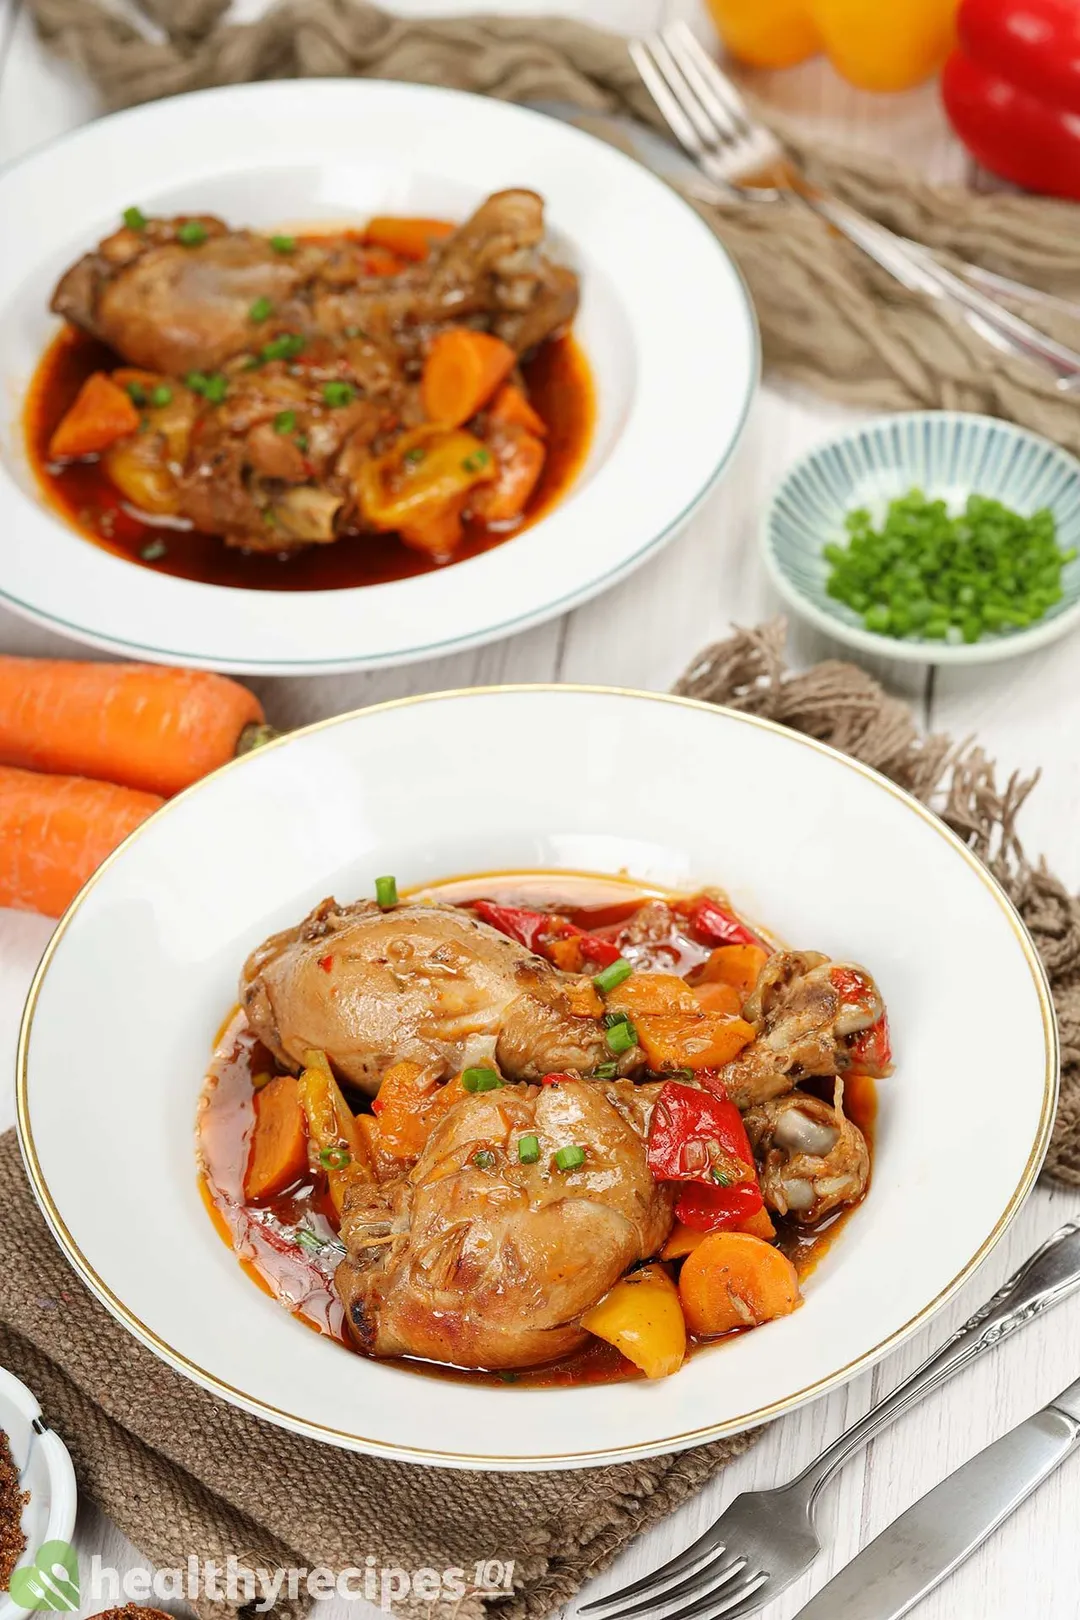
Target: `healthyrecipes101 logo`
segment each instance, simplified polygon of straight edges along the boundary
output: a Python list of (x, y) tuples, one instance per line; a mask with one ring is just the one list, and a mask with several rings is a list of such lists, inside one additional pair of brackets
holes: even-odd
[(387, 1611), (408, 1597), (433, 1604), (441, 1600), (458, 1600), (467, 1595), (504, 1598), (513, 1591), (514, 1562), (498, 1559), (478, 1560), (471, 1569), (422, 1567), (410, 1571), (400, 1567), (382, 1565), (370, 1554), (362, 1566), (336, 1571), (324, 1566), (269, 1570), (249, 1567), (232, 1555), (223, 1564), (191, 1556), (183, 1569), (133, 1568), (122, 1574), (93, 1556), (87, 1590), (81, 1593), (77, 1556), (71, 1545), (57, 1540), (44, 1543), (34, 1563), (16, 1570), (10, 1580), (10, 1596), (20, 1607), (34, 1611), (73, 1611), (79, 1607), (81, 1595), (89, 1603), (168, 1601), (209, 1599), (236, 1607), (249, 1605), (262, 1614), (284, 1599), (365, 1601)]

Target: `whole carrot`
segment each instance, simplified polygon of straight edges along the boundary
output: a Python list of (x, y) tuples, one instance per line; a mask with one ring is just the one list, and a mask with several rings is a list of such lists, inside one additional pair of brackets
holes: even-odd
[(161, 797), (108, 783), (70, 776), (52, 776), (0, 766), (0, 906), (38, 912), (51, 918), (61, 915), (86, 880), (124, 838), (165, 802)]
[(167, 796), (177, 793), (241, 752), (241, 740), (264, 726), (264, 710), (255, 695), (236, 682), (214, 673), (143, 665), (0, 657), (0, 764), (95, 778)]

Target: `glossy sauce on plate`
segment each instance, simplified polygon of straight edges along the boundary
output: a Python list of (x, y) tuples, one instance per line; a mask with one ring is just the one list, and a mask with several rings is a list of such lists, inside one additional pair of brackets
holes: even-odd
[[(273, 1059), (248, 1028), (242, 1013), (236, 1009), (219, 1033), (198, 1117), (201, 1193), (219, 1235), (236, 1253), (247, 1276), (310, 1327), (358, 1353), (345, 1325), (343, 1308), (331, 1285), (341, 1249), (334, 1247), (337, 1223), (324, 1175), (308, 1175), (281, 1196), (256, 1206), (245, 1203), (243, 1187), (254, 1123), (254, 1078), (278, 1071)], [(618, 879), (575, 873), (525, 872), (464, 876), (412, 891), (406, 898), (429, 898), (463, 906), (482, 898), (534, 908), (553, 907), (590, 933), (617, 930), (649, 899), (669, 894)], [(642, 1378), (643, 1374), (611, 1345), (598, 1339), (556, 1364), (504, 1373), (477, 1371), (405, 1358), (380, 1358), (409, 1370), (454, 1381), (533, 1388), (550, 1388)], [(778, 1247), (793, 1261), (801, 1282), (813, 1270), (859, 1205), (835, 1213), (809, 1232), (777, 1218)], [(872, 1153), (876, 1097), (875, 1081), (864, 1075), (845, 1078), (844, 1110), (865, 1135)], [(658, 942), (656, 967), (684, 974), (706, 959), (710, 951), (673, 939)], [(310, 1252), (299, 1250), (295, 1234), (300, 1227), (314, 1234)]]

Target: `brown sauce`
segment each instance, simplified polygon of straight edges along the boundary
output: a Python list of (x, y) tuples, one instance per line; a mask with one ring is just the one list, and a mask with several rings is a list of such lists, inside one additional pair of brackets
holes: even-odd
[[(25, 408), (25, 432), (30, 462), (50, 506), (84, 537), (113, 554), (154, 571), (207, 584), (250, 590), (304, 591), (346, 589), (409, 578), (464, 561), (502, 544), (542, 518), (560, 501), (578, 476), (588, 451), (595, 415), (594, 391), (588, 363), (572, 335), (545, 344), (523, 368), (530, 400), (548, 428), (546, 461), (521, 522), (501, 531), (470, 523), (450, 563), (440, 564), (391, 535), (346, 535), (332, 544), (312, 546), (287, 556), (243, 552), (218, 538), (171, 523), (151, 522), (134, 511), (110, 482), (97, 458), (61, 466), (48, 460), (48, 445), (53, 432), (90, 373), (120, 367), (124, 362), (107, 346), (71, 327), (64, 327), (46, 350), (32, 381)], [(148, 561), (140, 553), (165, 546), (164, 554)]]
[[(258, 1286), (293, 1312), (305, 1325), (354, 1350), (331, 1279), (341, 1252), (333, 1247), (337, 1222), (323, 1175), (310, 1175), (278, 1197), (256, 1207), (245, 1204), (243, 1186), (254, 1122), (253, 1089), (255, 1077), (277, 1070), (273, 1059), (248, 1028), (239, 1009), (222, 1025), (199, 1110), (200, 1190), (218, 1234), (237, 1253), (242, 1269)], [(410, 892), (409, 898), (429, 898), (462, 905), (481, 898), (540, 909), (553, 907), (591, 933), (619, 929), (647, 899), (668, 893), (622, 880), (575, 873), (530, 872), (483, 874), (452, 879)], [(387, 1358), (387, 1364), (451, 1381), (539, 1389), (624, 1381), (645, 1376), (610, 1344), (598, 1339), (555, 1364), (507, 1373), (476, 1371), (406, 1358)], [(819, 1264), (859, 1205), (835, 1213), (810, 1232), (777, 1218), (777, 1246), (791, 1259), (802, 1282)], [(865, 1075), (845, 1079), (844, 1110), (864, 1134), (872, 1155), (876, 1105), (876, 1082)], [(329, 1247), (311, 1254), (297, 1248), (295, 1233), (302, 1228)], [(687, 972), (697, 963), (683, 952), (680, 964), (668, 970)], [(688, 1355), (718, 1342), (689, 1340)], [(831, 1082), (821, 1082), (820, 1094), (831, 1097)]]

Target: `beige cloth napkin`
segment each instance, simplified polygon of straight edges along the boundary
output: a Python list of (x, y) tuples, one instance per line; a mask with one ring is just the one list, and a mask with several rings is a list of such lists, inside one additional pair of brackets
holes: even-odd
[[(261, 78), (358, 75), (447, 85), (519, 102), (545, 98), (572, 101), (587, 111), (625, 111), (659, 125), (659, 118), (629, 59), (624, 38), (569, 19), (483, 16), (422, 20), (394, 18), (362, 0), (281, 0), (255, 23), (225, 22), (228, 0), (130, 0), (123, 17), (97, 0), (28, 0), (44, 39), (91, 76), (112, 108), (203, 87)], [(805, 209), (738, 203), (721, 208), (695, 205), (735, 256), (750, 286), (761, 324), (767, 365), (844, 402), (887, 409), (953, 408), (1006, 416), (1080, 453), (1080, 406), (1056, 393), (1051, 375), (1028, 362), (1004, 356), (920, 295), (908, 293)], [(934, 185), (882, 158), (808, 144), (793, 129), (776, 126), (812, 176), (866, 213), (944, 253), (963, 257), (1037, 287), (1080, 299), (1080, 210), (1068, 203)], [(1080, 350), (1080, 322), (1033, 306), (1019, 311)], [(672, 294), (677, 297), (677, 266), (672, 266)]]
[[(515, 1591), (494, 1606), (508, 1620), (542, 1616), (569, 1597), (638, 1533), (666, 1516), (752, 1441), (752, 1434), (651, 1461), (561, 1474), (466, 1474), (356, 1456), (292, 1436), (228, 1407), (172, 1372), (126, 1334), (76, 1280), (47, 1231), (28, 1187), (11, 1132), (0, 1143), (0, 1361), (28, 1382), (71, 1447), (81, 1485), (158, 1568), (182, 1568), (191, 1554), (223, 1563), (230, 1553), (252, 1568), (362, 1568), (369, 1553), (383, 1566), (473, 1569), (479, 1560), (515, 1563)], [(1015, 834), (1015, 818), (1032, 784), (1013, 778), (999, 793), (991, 767), (976, 747), (954, 751), (946, 738), (919, 739), (906, 707), (852, 665), (829, 661), (797, 676), (784, 671), (782, 623), (732, 636), (697, 659), (678, 687), (681, 692), (758, 713), (833, 744), (881, 770), (937, 808), (1002, 882), (1022, 913), (1050, 974), (1061, 1029), (1064, 1070), (1061, 1103), (1047, 1171), (1080, 1186), (1080, 906), (1046, 868), (1028, 862)], [(470, 1593), (452, 1608), (460, 1620), (480, 1620), (486, 1600)], [(396, 1611), (408, 1616), (448, 1613), (447, 1606), (407, 1600)], [(206, 1620), (230, 1607), (204, 1600), (198, 1606)]]

